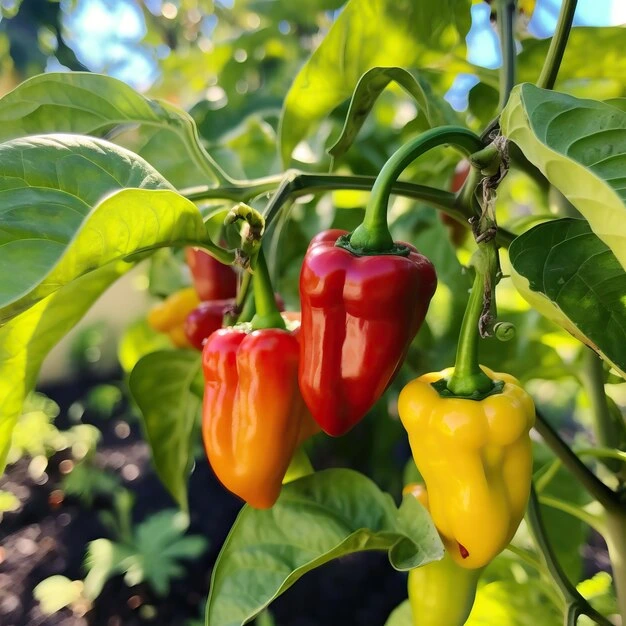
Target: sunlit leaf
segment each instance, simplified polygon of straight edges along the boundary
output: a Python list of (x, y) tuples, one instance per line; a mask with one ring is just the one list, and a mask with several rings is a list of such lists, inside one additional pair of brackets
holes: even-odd
[(584, 100), (524, 84), (514, 88), (501, 119), (502, 133), (519, 147), (525, 155), (588, 221), (593, 231), (613, 252), (621, 264), (626, 268), (626, 113), (610, 105), (590, 100)]
[[(578, 81), (581, 87), (596, 91), (588, 91), (586, 96), (601, 99), (611, 96), (605, 94), (601, 96), (597, 90), (602, 85), (614, 91), (613, 97), (626, 93), (624, 78), (626, 74), (626, 59), (623, 53), (624, 39), (626, 31), (623, 27), (615, 27), (576, 27), (571, 30), (556, 82), (556, 90), (571, 92), (576, 91)], [(522, 50), (518, 57), (518, 82), (536, 82), (544, 63), (552, 38), (539, 39), (527, 38), (522, 45)], [(602, 50), (601, 61), (599, 56), (589, 52), (593, 50)]]
[(125, 263), (115, 263), (103, 267), (61, 288), (0, 328), (0, 470), (3, 470), (10, 445), (12, 432), (16, 421), (21, 412), (25, 397), (34, 387), (42, 361), (52, 348), (79, 320), (106, 288), (132, 266)]
[(201, 215), (193, 203), (173, 191), (165, 180), (147, 163), (132, 153), (105, 141), (70, 135), (45, 135), (10, 141), (0, 145), (0, 244), (3, 250), (0, 272), (3, 278), (0, 288), (0, 322), (9, 319), (71, 281), (103, 265), (161, 245), (181, 245), (188, 241), (208, 240)]
[[(69, 73), (47, 73), (36, 76), (24, 82), (0, 99), (0, 141), (43, 133), (72, 133), (103, 137), (117, 125), (141, 125), (175, 134), (178, 139), (177, 149), (163, 152), (153, 152), (150, 146), (146, 146), (146, 156), (155, 157), (152, 164), (159, 169), (162, 159), (171, 159), (174, 155), (182, 162), (190, 160), (210, 180), (216, 179), (216, 168), (213, 161), (200, 145), (195, 124), (189, 114), (167, 102), (147, 99), (125, 83), (112, 77), (91, 73), (73, 72)], [(149, 141), (154, 140), (153, 130), (146, 136)], [(200, 179), (196, 183), (207, 182)]]
[(405, 570), (439, 559), (443, 554), (441, 542), (428, 514), (413, 497), (407, 497), (398, 510), (389, 495), (384, 493), (371, 481), (359, 473), (343, 468), (315, 473), (285, 485), (276, 504), (269, 510), (257, 510), (245, 505), (226, 540), (214, 569), (206, 615), (206, 626), (240, 626), (250, 621), (275, 598), (286, 590), (308, 571), (338, 557), (363, 550), (388, 550), (390, 561), (395, 568)]
[(390, 67), (443, 68), (448, 60), (456, 55), (464, 61), (464, 39), (470, 24), (470, 0), (442, 0), (436, 3), (429, 0), (350, 0), (318, 48), (298, 74), (286, 97), (281, 123), (280, 141), (282, 161), (287, 164), (294, 148), (308, 133), (311, 127), (352, 94), (362, 75), (374, 67)]

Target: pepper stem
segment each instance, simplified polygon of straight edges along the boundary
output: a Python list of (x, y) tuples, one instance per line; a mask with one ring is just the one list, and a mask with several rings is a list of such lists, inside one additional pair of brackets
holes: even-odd
[(483, 300), (485, 285), (485, 276), (479, 267), (476, 267), (476, 274), (469, 299), (463, 319), (457, 349), (454, 372), (447, 383), (448, 390), (457, 396), (470, 396), (476, 392), (487, 393), (493, 388), (493, 381), (480, 369), (478, 356), (479, 334), (479, 323), (483, 310)]
[(466, 128), (451, 126), (443, 126), (425, 132), (397, 150), (383, 166), (372, 188), (362, 224), (358, 226), (349, 238), (349, 246), (354, 252), (366, 254), (392, 252), (396, 247), (389, 231), (387, 219), (388, 204), (393, 184), (409, 164), (421, 155), (431, 149), (444, 144), (453, 144), (468, 154), (481, 150), (484, 146), (479, 137)]
[(268, 328), (276, 328), (285, 329), (286, 326), (277, 306), (268, 269), (263, 252), (259, 250), (254, 263), (253, 289), (256, 308), (256, 313), (251, 322), (252, 330)]

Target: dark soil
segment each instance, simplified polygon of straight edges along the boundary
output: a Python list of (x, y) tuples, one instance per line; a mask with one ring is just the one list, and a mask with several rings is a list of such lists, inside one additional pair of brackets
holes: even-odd
[[(128, 588), (120, 575), (109, 581), (91, 609), (85, 611), (65, 609), (49, 617), (43, 616), (33, 595), (33, 588), (46, 577), (60, 574), (73, 580), (84, 578), (83, 562), (87, 542), (111, 535), (99, 519), (99, 512), (111, 506), (110, 502), (96, 500), (91, 508), (66, 496), (59, 504), (60, 464), (68, 455), (60, 453), (50, 460), (45, 484), (36, 484), (28, 474), (28, 459), (23, 459), (9, 468), (0, 482), (0, 488), (13, 492), (22, 503), (17, 511), (5, 514), (0, 527), (0, 626), (185, 626), (203, 623), (203, 606), (208, 591), (212, 566), (241, 505), (240, 501), (225, 491), (215, 478), (206, 462), (198, 461), (190, 480), (191, 533), (204, 535), (210, 544), (203, 557), (187, 563), (185, 578), (174, 580), (167, 598), (158, 598), (146, 584)], [(270, 606), (277, 626), (383, 626), (389, 614), (406, 596), (406, 577), (390, 568), (386, 554), (368, 553), (343, 558), (309, 573)], [(135, 493), (134, 523), (139, 522), (151, 514), (175, 506), (151, 468), (148, 448), (143, 441), (137, 423), (131, 423), (130, 435), (122, 440), (114, 433), (118, 418), (99, 420), (86, 414), (82, 421), (95, 423), (103, 434), (97, 457), (97, 465), (118, 472), (124, 485)], [(85, 389), (68, 387), (45, 390), (62, 408), (56, 423), (59, 428), (67, 427), (67, 407), (84, 395)], [(132, 481), (124, 478), (138, 473)]]

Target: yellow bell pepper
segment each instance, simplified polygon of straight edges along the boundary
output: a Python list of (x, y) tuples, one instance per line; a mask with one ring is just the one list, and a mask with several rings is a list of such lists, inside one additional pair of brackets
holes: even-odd
[(164, 333), (168, 335), (174, 346), (182, 348), (192, 346), (186, 336), (184, 329), (184, 324), (186, 319), (190, 312), (198, 306), (200, 302), (198, 295), (193, 287), (185, 288), (173, 293), (162, 302), (158, 304), (149, 312), (147, 320), (149, 325), (156, 331)]
[(531, 482), (532, 454), (529, 432), (534, 423), (535, 411), (532, 399), (512, 376), (494, 372), (482, 366), (489, 379), (505, 383), (500, 390), (480, 400), (457, 397), (442, 397), (431, 384), (442, 379), (448, 380), (454, 369), (426, 374), (408, 383), (400, 394), (398, 405), (399, 415), (408, 433), (413, 457), (428, 489), (431, 515), (447, 550), (457, 564), (469, 569), (481, 568), (486, 565), (505, 548), (517, 530), (526, 509)]
[[(408, 577), (408, 593), (414, 626), (463, 626), (470, 614), (474, 603), (477, 585), (482, 569), (467, 569), (456, 564), (447, 551), (442, 559), (411, 570)], [(415, 483), (406, 486), (403, 493), (415, 496), (425, 508), (429, 509), (428, 494), (423, 485)]]

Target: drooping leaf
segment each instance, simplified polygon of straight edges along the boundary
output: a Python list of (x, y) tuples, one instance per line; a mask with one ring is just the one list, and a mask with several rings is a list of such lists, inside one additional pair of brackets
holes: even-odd
[(12, 432), (26, 396), (34, 387), (38, 373), (44, 358), (56, 343), (78, 322), (93, 303), (109, 285), (130, 268), (130, 264), (120, 262), (105, 266), (61, 288), (0, 328), (0, 472), (4, 469), (6, 459), (10, 446)]
[(270, 510), (256, 510), (246, 505), (234, 525), (223, 547), (214, 569), (206, 615), (206, 626), (240, 626), (250, 621), (274, 599), (286, 590), (308, 571), (338, 557), (363, 550), (387, 550), (392, 565), (397, 569), (406, 570), (442, 558), (442, 545), (428, 514), (413, 497), (406, 498), (399, 509), (394, 505), (393, 500), (365, 476), (348, 469), (333, 469), (316, 473), (285, 485), (276, 504)]
[(200, 358), (196, 352), (181, 350), (162, 350), (148, 354), (140, 359), (132, 370), (129, 380), (130, 390), (142, 413), (145, 432), (152, 451), (154, 465), (161, 480), (181, 508), (187, 511), (187, 478), (193, 461), (192, 438), (195, 432), (202, 400), (200, 395), (191, 390), (202, 384), (197, 382), (200, 372)]
[(442, 68), (451, 57), (464, 64), (464, 39), (470, 27), (470, 0), (442, 0), (436, 3), (429, 0), (350, 0), (318, 48), (297, 75), (285, 99), (281, 123), (280, 140), (282, 163), (288, 163), (293, 149), (307, 134), (312, 126), (352, 94), (360, 79), (369, 69), (380, 67)]
[(201, 215), (193, 203), (171, 190), (169, 184), (147, 163), (132, 153), (106, 141), (71, 135), (45, 135), (10, 141), (0, 145), (0, 242), (3, 250), (0, 271), (3, 277), (0, 287), (0, 322), (10, 319), (57, 289), (88, 272), (106, 264), (161, 245), (180, 245), (187, 241), (202, 241), (208, 239)]
[(526, 157), (574, 206), (588, 221), (594, 233), (609, 246), (621, 264), (626, 268), (626, 112), (604, 103), (581, 99), (547, 90), (542, 90), (528, 83), (515, 87), (502, 115), (501, 124), (503, 134), (520, 148)]
[(431, 93), (426, 93), (424, 86), (413, 74), (399, 67), (376, 67), (367, 71), (360, 78), (351, 99), (349, 110), (340, 136), (328, 152), (335, 158), (342, 156), (352, 144), (356, 136), (381, 93), (392, 81), (401, 86), (409, 95), (413, 97), (418, 107), (418, 111), (423, 117), (427, 128), (444, 124), (448, 122), (453, 114), (451, 107), (442, 99), (438, 99)]
[(609, 247), (594, 234), (586, 220), (566, 218), (537, 225), (514, 240), (509, 249), (514, 284), (524, 298), (540, 312), (599, 353), (624, 376), (626, 376), (626, 273)]
[[(177, 154), (180, 162), (191, 161), (196, 169), (211, 180), (216, 180), (217, 167), (200, 143), (195, 123), (189, 114), (167, 102), (147, 99), (125, 83), (112, 77), (86, 72), (67, 73), (47, 73), (36, 76), (22, 83), (0, 99), (0, 141), (44, 133), (72, 133), (103, 137), (116, 126), (139, 125), (150, 127), (150, 132), (139, 142), (146, 145), (146, 156), (155, 159), (150, 161), (157, 168)], [(177, 135), (177, 149), (155, 152), (149, 144), (155, 140), (158, 146), (162, 141), (159, 130)], [(160, 136), (154, 139), (155, 131)]]

